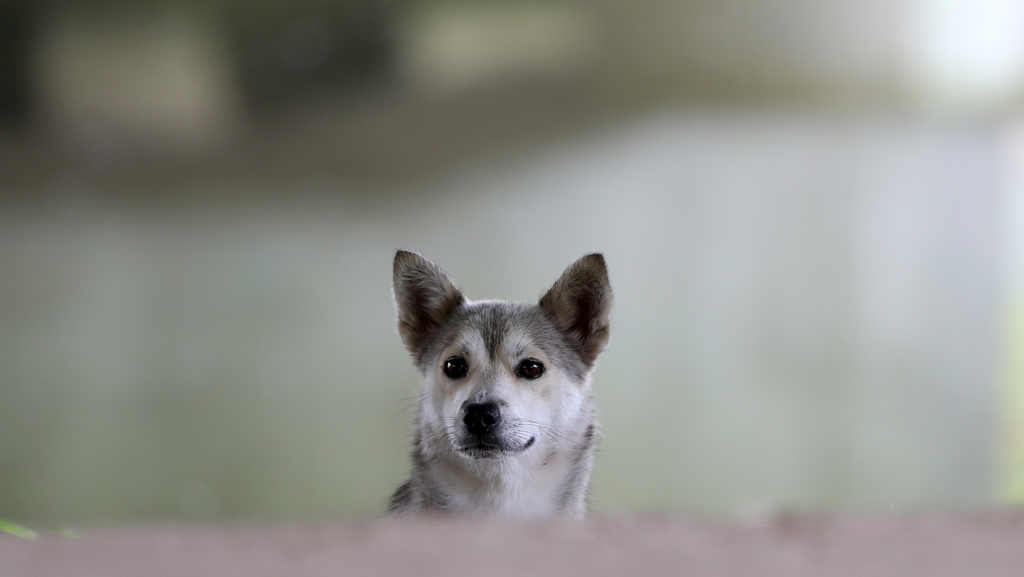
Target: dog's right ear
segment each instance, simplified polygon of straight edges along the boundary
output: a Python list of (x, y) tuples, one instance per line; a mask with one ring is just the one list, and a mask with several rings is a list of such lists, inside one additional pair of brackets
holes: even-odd
[(393, 293), (398, 315), (398, 330), (404, 344), (414, 357), (418, 355), (422, 346), (431, 332), (438, 328), (455, 307), (465, 302), (464, 296), (442, 270), (433, 263), (416, 253), (399, 249), (394, 257), (393, 274)]

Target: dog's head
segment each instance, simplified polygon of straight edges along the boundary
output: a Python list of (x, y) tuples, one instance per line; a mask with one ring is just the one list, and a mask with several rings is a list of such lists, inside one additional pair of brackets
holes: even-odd
[(600, 254), (586, 255), (571, 265), (536, 304), (495, 301), (469, 302), (442, 270), (419, 254), (399, 250), (395, 257), (393, 287), (398, 316), (398, 330), (424, 380), (424, 395), (418, 419), (420, 434), (433, 436), (432, 441), (456, 454), (473, 458), (497, 458), (522, 453), (538, 445), (557, 445), (564, 434), (586, 425), (594, 415), (590, 399), (590, 372), (610, 337), (609, 317), (612, 295), (604, 259)]

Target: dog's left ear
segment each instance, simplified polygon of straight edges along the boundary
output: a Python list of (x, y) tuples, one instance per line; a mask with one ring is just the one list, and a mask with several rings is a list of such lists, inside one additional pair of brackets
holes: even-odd
[(594, 253), (583, 257), (571, 264), (539, 301), (539, 306), (551, 316), (557, 328), (567, 336), (585, 364), (590, 368), (607, 345), (610, 337), (610, 313), (613, 296), (603, 255)]

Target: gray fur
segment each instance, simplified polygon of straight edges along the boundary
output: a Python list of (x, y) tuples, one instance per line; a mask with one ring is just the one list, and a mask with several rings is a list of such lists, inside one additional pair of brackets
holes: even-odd
[(408, 350), (415, 356), (422, 350), (423, 343), (445, 320), (453, 309), (464, 303), (466, 299), (441, 269), (420, 255), (406, 251), (397, 251), (393, 265), (393, 291), (398, 311), (398, 329), (401, 337)]
[(597, 357), (605, 348), (610, 337), (610, 313), (612, 296), (605, 263), (601, 254), (590, 254), (572, 264), (540, 300), (539, 307), (550, 315), (556, 326), (570, 341), (577, 351), (582, 361), (589, 367), (593, 365)]
[[(395, 258), (394, 292), (400, 333), (424, 381), (424, 393), (414, 420), (411, 478), (392, 495), (388, 511), (399, 513), (445, 512), (515, 516), (584, 514), (594, 452), (599, 433), (589, 378), (597, 357), (608, 342), (612, 295), (603, 256), (596, 254), (585, 256), (572, 264), (537, 304), (497, 301), (469, 302), (437, 266), (416, 253), (398, 251)], [(491, 443), (485, 445), (462, 425), (466, 405), (491, 401), (501, 407), (502, 418)], [(522, 378), (513, 368), (523, 359), (542, 360), (546, 371), (535, 380)], [(464, 378), (449, 379), (440, 367), (453, 355), (468, 362), (469, 372)]]

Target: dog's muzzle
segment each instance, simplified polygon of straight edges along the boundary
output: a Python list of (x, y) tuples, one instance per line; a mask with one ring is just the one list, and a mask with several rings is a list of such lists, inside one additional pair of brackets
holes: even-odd
[(534, 444), (536, 438), (532, 437), (520, 446), (512, 445), (499, 434), (499, 427), (501, 423), (501, 412), (499, 406), (492, 402), (470, 404), (466, 408), (463, 420), (467, 433), (465, 441), (460, 448), (462, 452), (479, 457), (487, 457), (494, 456), (500, 453), (514, 453), (526, 450)]

